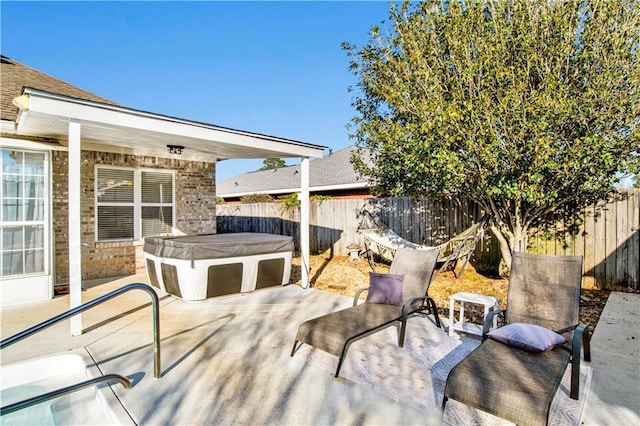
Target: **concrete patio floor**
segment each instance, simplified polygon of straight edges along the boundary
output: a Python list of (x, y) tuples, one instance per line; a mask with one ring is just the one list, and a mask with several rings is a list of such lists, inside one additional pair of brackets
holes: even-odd
[[(306, 361), (304, 357), (289, 357), (298, 325), (306, 319), (349, 306), (350, 298), (316, 290), (304, 290), (296, 286), (286, 286), (196, 303), (188, 303), (160, 294), (161, 379), (153, 378), (152, 328), (150, 298), (144, 291), (131, 291), (83, 314), (84, 334), (76, 337), (70, 336), (68, 320), (1, 351), (3, 364), (84, 347), (96, 361), (102, 373), (119, 373), (133, 380), (134, 386), (127, 390), (116, 384), (114, 390), (136, 424), (439, 424), (439, 412), (425, 413), (366, 387), (342, 378), (335, 379), (331, 371)], [(597, 425), (640, 424), (640, 337), (638, 333), (640, 318), (640, 294), (612, 293), (592, 340), (592, 381), (582, 419), (583, 424)], [(5, 338), (68, 309), (68, 296), (62, 296), (50, 301), (1, 309), (1, 336)], [(107, 282), (83, 291), (83, 301), (88, 301), (131, 282), (147, 282), (144, 274)], [(407, 331), (418, 333), (425, 323), (410, 320), (413, 328)]]

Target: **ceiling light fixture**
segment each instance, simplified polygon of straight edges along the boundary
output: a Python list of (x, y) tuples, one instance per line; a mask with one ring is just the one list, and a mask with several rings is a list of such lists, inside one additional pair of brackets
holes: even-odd
[(184, 149), (184, 146), (176, 145), (167, 145), (168, 150), (170, 154), (176, 154), (180, 155)]

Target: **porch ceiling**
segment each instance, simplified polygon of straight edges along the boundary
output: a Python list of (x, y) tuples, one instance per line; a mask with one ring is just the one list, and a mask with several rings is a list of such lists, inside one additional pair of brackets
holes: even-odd
[[(300, 157), (322, 158), (325, 147), (287, 139), (253, 133), (126, 108), (77, 99), (28, 88), (13, 103), (19, 107), (16, 129), (17, 135), (33, 137), (55, 138), (64, 146), (68, 138), (69, 122), (73, 120), (81, 123), (82, 148), (87, 149), (203, 161), (217, 161), (234, 158), (240, 159), (277, 157), (281, 158)], [(178, 145), (184, 147), (182, 155), (169, 154), (167, 145)]]

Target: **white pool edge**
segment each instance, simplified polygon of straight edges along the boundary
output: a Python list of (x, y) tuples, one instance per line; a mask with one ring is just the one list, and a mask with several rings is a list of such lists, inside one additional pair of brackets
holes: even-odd
[[(87, 379), (98, 377), (107, 373), (124, 374), (117, 372), (101, 372), (99, 368), (95, 363), (85, 347), (73, 350), (57, 353), (7, 364), (0, 365), (0, 390), (33, 382), (59, 373), (54, 370), (49, 370), (42, 374), (43, 368), (47, 370), (47, 364), (50, 365), (52, 361), (71, 363), (80, 371), (84, 368)], [(117, 386), (126, 391), (120, 383), (103, 383), (96, 385), (96, 397), (109, 411), (108, 416), (121, 425), (137, 425), (120, 401), (112, 387)]]

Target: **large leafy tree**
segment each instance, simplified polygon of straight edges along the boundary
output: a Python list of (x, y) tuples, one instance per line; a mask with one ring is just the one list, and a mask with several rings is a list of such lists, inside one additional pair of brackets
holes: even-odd
[(344, 43), (358, 82), (353, 103), (357, 113), (349, 129), (358, 146), (372, 148), (370, 162), (358, 155), (352, 158), (355, 168), (378, 186), (382, 194), (400, 196), (469, 196), (492, 216), (491, 228), (499, 240), (504, 260), (510, 265), (512, 251), (526, 251), (529, 235), (548, 226), (550, 213), (572, 217), (583, 206), (609, 197), (620, 174), (638, 171), (640, 108), (639, 96), (640, 70), (638, 60), (640, 21), (640, 4), (634, 0), (581, 1), (456, 1), (430, 0), (390, 6), (390, 20), (372, 28), (369, 42), (363, 48)]

